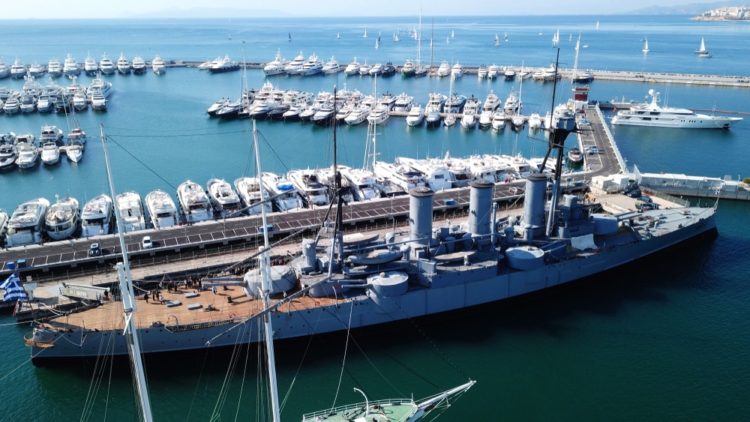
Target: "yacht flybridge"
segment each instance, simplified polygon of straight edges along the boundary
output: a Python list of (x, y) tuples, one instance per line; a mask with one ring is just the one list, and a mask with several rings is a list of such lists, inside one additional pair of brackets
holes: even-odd
[(658, 104), (659, 93), (652, 89), (648, 93), (651, 98), (650, 103), (643, 103), (632, 106), (629, 110), (621, 110), (612, 119), (612, 125), (628, 125), (673, 128), (712, 129), (727, 129), (733, 124), (743, 119), (739, 117), (734, 117), (700, 114), (688, 109), (668, 107), (663, 107)]

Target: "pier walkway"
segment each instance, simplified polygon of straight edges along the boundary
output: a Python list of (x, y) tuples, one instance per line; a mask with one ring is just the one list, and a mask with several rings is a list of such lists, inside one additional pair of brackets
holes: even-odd
[[(260, 243), (260, 216), (243, 217), (209, 221), (159, 230), (152, 229), (126, 234), (126, 242), (133, 266), (150, 265), (209, 256), (217, 251), (234, 252), (256, 248)], [(83, 274), (93, 269), (111, 268), (119, 257), (119, 243), (115, 234), (89, 238), (69, 240), (0, 250), (0, 277), (9, 274), (7, 263), (24, 258), (26, 267), (24, 274), (32, 274), (35, 280), (49, 279), (59, 275), (63, 277)], [(614, 140), (609, 133), (598, 107), (588, 107), (585, 115), (591, 127), (582, 127), (578, 137), (581, 148), (596, 144), (600, 154), (586, 155), (585, 171), (564, 175), (562, 188), (571, 191), (584, 188), (591, 177), (623, 172), (625, 168)], [(409, 196), (401, 196), (347, 204), (343, 211), (344, 224), (352, 229), (365, 230), (392, 225), (408, 216)], [(282, 235), (313, 230), (319, 227), (326, 214), (326, 207), (271, 214), (268, 218), (273, 237), (278, 240)], [(439, 191), (433, 196), (435, 212), (461, 214), (468, 206), (470, 189), (466, 187)], [(495, 184), (494, 200), (507, 207), (519, 202), (524, 195), (525, 180)], [(89, 246), (98, 242), (104, 253), (97, 257), (88, 257)], [(153, 249), (141, 249), (141, 238), (147, 235), (156, 243)], [(572, 148), (575, 138), (568, 139), (568, 145)]]
[[(694, 85), (750, 88), (750, 75), (730, 75), (692, 74), (665, 72), (651, 72), (615, 70), (586, 69), (593, 74), (594, 80), (602, 80), (621, 81), (641, 83), (668, 83)], [(182, 60), (175, 60), (170, 63), (170, 67), (184, 67), (197, 68), (203, 62)], [(249, 69), (262, 69), (266, 63), (247, 61), (244, 65)], [(464, 66), (464, 75), (478, 75), (478, 66)], [(562, 78), (571, 78), (575, 70), (568, 68), (560, 68), (559, 72)], [(504, 69), (513, 69), (518, 74), (521, 70), (521, 66), (515, 65), (500, 65)], [(545, 69), (541, 68), (525, 67), (525, 71), (532, 73)], [(432, 65), (430, 76), (437, 77), (437, 65)], [(401, 65), (394, 65), (400, 74)], [(503, 79), (501, 74), (497, 79)], [(347, 65), (343, 62), (342, 68)]]

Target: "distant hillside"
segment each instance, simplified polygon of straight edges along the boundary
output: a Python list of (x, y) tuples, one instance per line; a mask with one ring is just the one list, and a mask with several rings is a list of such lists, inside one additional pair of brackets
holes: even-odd
[(692, 3), (683, 5), (671, 6), (653, 6), (645, 8), (637, 9), (627, 13), (627, 14), (650, 15), (689, 15), (693, 16), (702, 14), (708, 10), (729, 6), (737, 6), (736, 2), (728, 1), (721, 1), (719, 2), (697, 3)]

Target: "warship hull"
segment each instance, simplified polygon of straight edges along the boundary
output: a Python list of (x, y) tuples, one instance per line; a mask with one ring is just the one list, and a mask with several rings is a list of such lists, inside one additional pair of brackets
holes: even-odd
[[(693, 238), (716, 231), (714, 216), (715, 210), (711, 208), (687, 208), (650, 212), (657, 219), (665, 213), (671, 214), (659, 233), (656, 227), (645, 236), (638, 236), (633, 232), (625, 232), (600, 244), (597, 250), (568, 259), (550, 262), (532, 270), (516, 270), (509, 267), (504, 256), (493, 248), (480, 254), (471, 261), (457, 266), (439, 267), (428, 274), (412, 275), (412, 279), (419, 278), (419, 283), (410, 282), (408, 291), (395, 297), (381, 297), (371, 288), (361, 294), (350, 296), (332, 305), (287, 311), (271, 311), (275, 340), (295, 338), (355, 328), (371, 326), (467, 308), (534, 292), (595, 275), (670, 248)], [(143, 353), (160, 353), (195, 350), (263, 341), (263, 332), (256, 329), (258, 315), (250, 317), (186, 325), (166, 325), (138, 329)], [(128, 355), (123, 330), (98, 330), (72, 329), (66, 332), (58, 329), (45, 329), (43, 325), (36, 328), (31, 338), (27, 339), (34, 363), (74, 358), (95, 358), (101, 353), (103, 345), (114, 340), (113, 349), (109, 352), (115, 355)]]

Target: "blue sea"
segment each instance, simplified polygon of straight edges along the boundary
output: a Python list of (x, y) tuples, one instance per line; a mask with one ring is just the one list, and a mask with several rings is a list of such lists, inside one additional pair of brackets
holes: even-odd
[[(392, 327), (352, 333), (338, 404), (360, 400), (351, 388), (363, 388), (370, 397), (425, 396), (471, 377), (478, 385), (445, 413), (443, 420), (578, 420), (582, 419), (671, 420), (743, 420), (750, 409), (745, 397), (750, 388), (750, 293), (746, 257), (750, 251), (749, 203), (721, 202), (717, 218), (719, 237), (569, 286), (436, 319), (412, 321)], [(75, 196), (83, 201), (107, 190), (99, 133), (102, 127), (111, 140), (112, 164), (117, 189), (145, 193), (158, 188), (170, 191), (187, 178), (202, 183), (215, 176), (231, 179), (254, 171), (249, 121), (224, 122), (206, 117), (205, 110), (217, 97), (238, 96), (243, 84), (241, 72), (213, 75), (193, 69), (169, 69), (166, 75), (109, 76), (114, 88), (108, 113), (86, 112), (67, 117), (58, 115), (0, 115), (0, 132), (39, 133), (42, 124), (54, 124), (66, 130), (79, 123), (89, 135), (89, 144), (81, 163), (0, 173), (0, 207), (12, 212), (17, 204), (36, 197)], [(222, 55), (259, 62), (270, 61), (278, 50), (289, 59), (299, 52), (337, 58), (342, 65), (352, 60), (399, 63), (416, 56), (417, 44), (408, 34), (418, 24), (415, 18), (267, 19), (95, 21), (2, 21), (0, 55), (8, 65), (17, 57), (29, 64), (73, 54), (81, 63), (87, 54), (152, 58), (156, 53), (169, 60), (208, 60)], [(746, 75), (750, 46), (750, 25), (743, 23), (697, 23), (684, 16), (569, 16), (561, 17), (423, 17), (422, 62), (546, 66), (555, 59), (551, 36), (560, 29), (562, 66), (572, 66), (575, 40), (581, 35), (580, 67), (596, 69)], [(21, 339), (30, 329), (3, 315), (0, 320), (0, 383), (6, 404), (3, 417), (12, 420), (133, 420), (136, 414), (128, 367), (98, 373), (94, 364), (72, 364), (65, 368), (35, 368)], [(208, 352), (172, 359), (147, 359), (147, 371), (157, 420), (205, 420), (218, 413), (221, 419), (267, 419), (258, 351), (235, 351), (248, 364), (227, 368), (231, 353)], [(616, 127), (612, 130), (626, 161), (644, 171), (739, 177), (750, 176), (750, 123), (747, 119), (727, 131), (670, 130)], [(506, 130), (499, 134), (477, 130), (408, 128), (402, 119), (392, 118), (379, 130), (378, 147), (382, 159), (487, 153), (543, 155), (547, 146), (540, 136)], [(344, 335), (278, 345), (281, 396), (293, 385), (284, 409), (284, 420), (299, 420), (301, 413), (331, 406), (339, 379), (346, 339)], [(298, 123), (258, 122), (264, 170), (283, 172), (289, 169), (330, 165), (332, 131)], [(669, 105), (698, 109), (750, 112), (749, 90), (733, 88), (595, 81), (591, 85), (591, 99), (608, 100), (614, 98), (641, 99), (653, 87)], [(267, 80), (279, 87), (317, 92), (334, 88), (411, 94), (423, 105), (429, 92), (449, 93), (449, 80), (387, 78), (376, 81), (359, 77), (267, 78), (258, 70), (246, 74), (248, 86), (259, 87)], [(341, 162), (360, 167), (364, 158), (366, 127), (341, 127), (338, 133)], [(503, 99), (520, 84), (466, 76), (454, 84), (456, 92), (483, 98), (492, 90)], [(526, 113), (549, 111), (553, 86), (526, 81), (522, 89)], [(700, 60), (693, 53), (703, 36), (714, 58)], [(565, 81), (558, 85), (558, 98), (567, 96), (572, 86)], [(649, 39), (651, 53), (645, 58), (640, 50), (643, 38)], [(18, 89), (23, 83), (4, 79), (0, 86)], [(509, 41), (493, 46), (495, 33)], [(380, 49), (373, 47), (380, 32)]]

